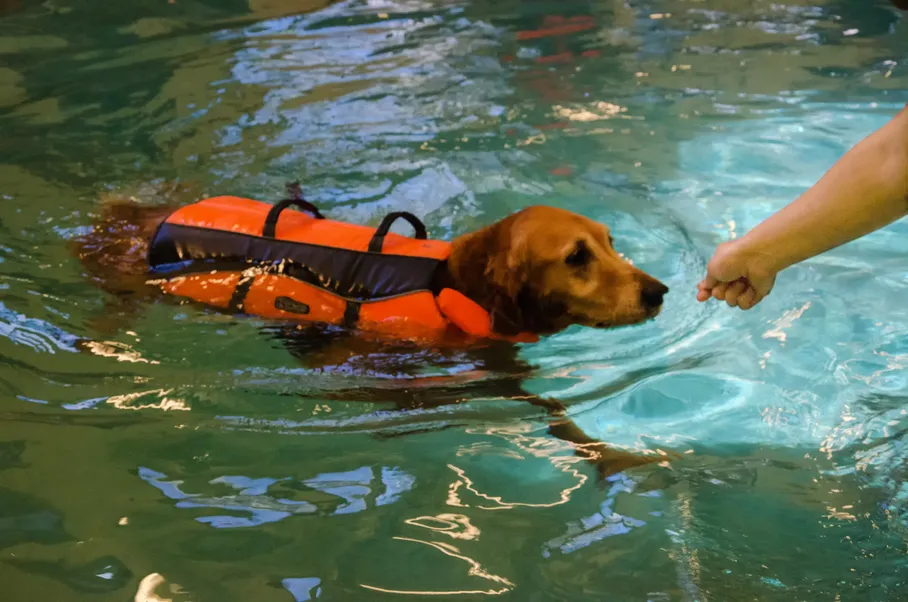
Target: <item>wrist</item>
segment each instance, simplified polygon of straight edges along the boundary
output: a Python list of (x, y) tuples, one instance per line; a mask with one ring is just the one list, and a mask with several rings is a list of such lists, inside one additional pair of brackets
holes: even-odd
[(736, 252), (743, 258), (753, 271), (758, 271), (766, 275), (774, 275), (796, 263), (785, 251), (784, 245), (778, 241), (764, 234), (759, 226), (732, 243), (737, 247)]

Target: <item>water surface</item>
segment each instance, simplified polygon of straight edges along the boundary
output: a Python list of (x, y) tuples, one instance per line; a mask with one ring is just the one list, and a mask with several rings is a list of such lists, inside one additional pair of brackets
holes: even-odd
[[(908, 359), (907, 226), (899, 224), (785, 272), (760, 308), (746, 314), (694, 301), (694, 288), (715, 245), (748, 229), (811, 185), (850, 146), (881, 125), (908, 100), (908, 24), (883, 2), (724, 2), (720, 0), (628, 2), (288, 1), (131, 3), (5, 0), (0, 7), (0, 576), (8, 600), (173, 600), (382, 600), (435, 594), (473, 601), (496, 595), (515, 600), (901, 600), (906, 595), (905, 364)], [(527, 390), (560, 399), (587, 433), (629, 449), (673, 449), (682, 460), (627, 471), (602, 484), (568, 447), (547, 436), (544, 415), (517, 400), (489, 399), (463, 362), (425, 363), (422, 374), (445, 377), (450, 386), (424, 395), (465, 395), (469, 402), (401, 413), (390, 402), (417, 384), (388, 370), (319, 372), (306, 368), (257, 320), (219, 315), (191, 305), (154, 304), (100, 339), (96, 326), (112, 300), (89, 283), (65, 243), (89, 224), (103, 194), (127, 194), (152, 203), (176, 180), (196, 194), (235, 194), (276, 201), (296, 178), (331, 217), (374, 224), (392, 208), (424, 215), (433, 236), (451, 237), (538, 202), (566, 207), (611, 224), (620, 250), (673, 287), (664, 313), (652, 323), (607, 333), (576, 328), (520, 351), (534, 369), (523, 377)], [(76, 350), (79, 337), (105, 341), (92, 353)], [(373, 404), (344, 398), (351, 388), (372, 392)]]

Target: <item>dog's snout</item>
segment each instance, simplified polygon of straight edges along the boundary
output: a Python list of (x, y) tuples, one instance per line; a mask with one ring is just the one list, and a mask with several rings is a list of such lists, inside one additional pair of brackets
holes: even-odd
[(643, 306), (648, 309), (655, 309), (661, 306), (665, 295), (669, 292), (669, 288), (660, 282), (655, 280), (648, 279), (643, 281), (641, 288), (641, 301)]

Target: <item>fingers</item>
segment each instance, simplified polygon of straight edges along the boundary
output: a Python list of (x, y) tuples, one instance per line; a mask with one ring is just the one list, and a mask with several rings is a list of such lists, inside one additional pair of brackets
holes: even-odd
[(739, 299), (745, 291), (752, 288), (747, 281), (742, 279), (731, 284), (727, 289), (724, 299), (729, 306), (734, 307), (739, 306)]
[(729, 283), (721, 282), (712, 288), (712, 296), (717, 300), (721, 301), (725, 300), (726, 293)]
[(705, 289), (711, 289), (717, 285), (720, 281), (708, 273), (703, 280), (699, 283), (698, 287)]
[(724, 302), (731, 307), (737, 307), (743, 310), (751, 309), (770, 293), (775, 279), (775, 272), (769, 270), (760, 262), (761, 253), (748, 252), (738, 241), (729, 241), (718, 245), (712, 259), (708, 262), (705, 277), (697, 286), (697, 300), (702, 303), (712, 299)]
[(739, 279), (733, 282), (718, 282), (711, 286), (705, 280), (698, 283), (697, 300), (703, 302), (713, 299), (724, 302), (731, 307), (737, 307), (743, 310), (751, 309), (766, 296), (759, 293), (747, 279)]
[(738, 299), (738, 307), (743, 310), (748, 310), (758, 303), (762, 298), (752, 286), (742, 293)]

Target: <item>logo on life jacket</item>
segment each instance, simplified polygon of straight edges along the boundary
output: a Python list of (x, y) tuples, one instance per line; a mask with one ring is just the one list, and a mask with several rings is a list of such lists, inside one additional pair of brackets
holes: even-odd
[[(224, 310), (274, 319), (325, 323), (380, 332), (404, 339), (439, 340), (453, 332), (479, 338), (503, 338), (492, 333), (489, 315), (483, 308), (454, 289), (434, 290), (433, 281), (450, 254), (450, 243), (428, 239), (425, 225), (409, 212), (392, 212), (375, 228), (326, 219), (315, 206), (301, 198), (288, 199), (273, 205), (240, 197), (223, 196), (206, 199), (176, 210), (161, 224), (149, 247), (149, 263), (157, 285), (165, 292)], [(392, 225), (403, 218), (416, 231), (413, 239), (389, 232)], [(518, 335), (513, 341), (537, 341), (535, 335)]]

